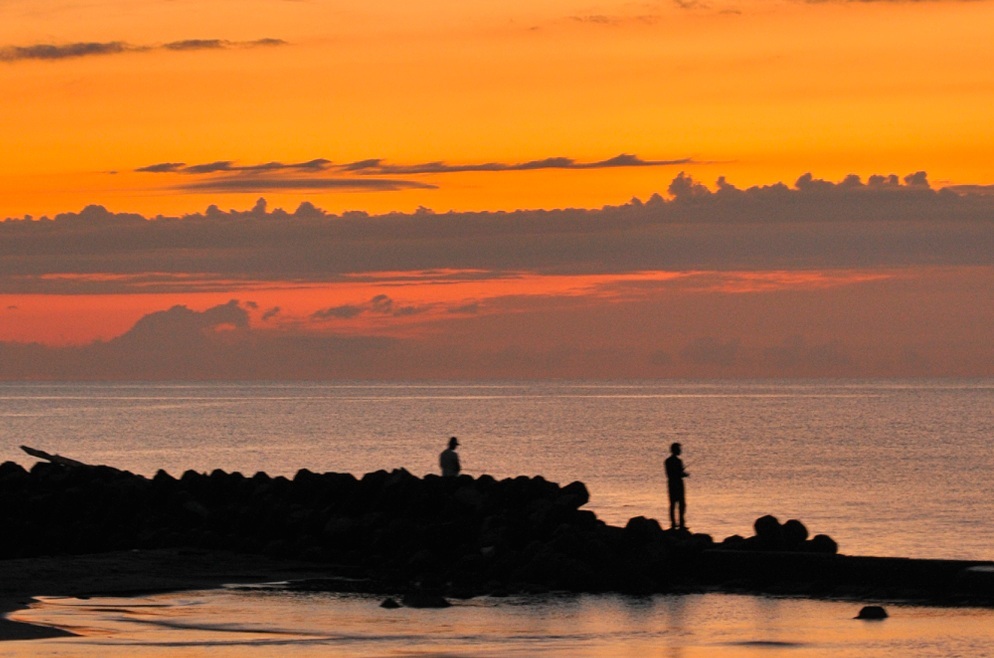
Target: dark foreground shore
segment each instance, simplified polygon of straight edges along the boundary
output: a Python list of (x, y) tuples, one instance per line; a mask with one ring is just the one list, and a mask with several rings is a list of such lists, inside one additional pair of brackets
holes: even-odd
[[(0, 560), (0, 616), (26, 607), (34, 596), (134, 596), (156, 592), (211, 588), (233, 583), (277, 582), (314, 579), (326, 576), (327, 572), (318, 565), (257, 555), (196, 549), (156, 549), (124, 551), (81, 555), (66, 555)], [(38, 639), (74, 635), (67, 631), (17, 622), (0, 617), (0, 640)]]
[[(292, 479), (259, 473), (251, 477), (219, 471), (203, 474), (190, 471), (177, 478), (161, 471), (151, 479), (104, 466), (40, 462), (29, 471), (9, 461), (0, 465), (0, 516), (0, 611), (21, 608), (32, 595), (118, 594), (207, 587), (228, 583), (292, 580), (299, 589), (370, 592), (396, 597), (412, 605), (444, 605), (445, 598), (541, 591), (651, 593), (718, 591), (849, 598), (874, 602), (907, 601), (941, 605), (994, 605), (994, 563), (844, 556), (826, 535), (809, 536), (802, 522), (766, 516), (756, 520), (753, 537), (728, 537), (718, 543), (707, 534), (665, 530), (653, 519), (634, 517), (624, 527), (607, 525), (583, 507), (588, 501), (587, 489), (580, 481), (563, 486), (533, 476), (498, 480), (491, 477), (417, 478), (403, 469), (362, 475), (300, 472)], [(0, 639), (39, 637), (60, 633), (6, 621), (0, 625)]]

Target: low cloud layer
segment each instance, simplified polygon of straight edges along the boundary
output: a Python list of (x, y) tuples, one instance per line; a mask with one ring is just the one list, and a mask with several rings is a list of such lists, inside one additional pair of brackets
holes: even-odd
[(324, 336), (265, 332), (250, 328), (248, 310), (236, 300), (232, 301), (199, 312), (182, 305), (149, 314), (119, 337), (82, 346), (54, 347), (38, 344), (0, 343), (0, 379), (53, 379), (86, 380), (179, 379), (190, 380), (213, 379), (306, 379), (353, 375), (393, 343), (389, 338)]
[(927, 275), (913, 281), (890, 280), (863, 286), (825, 290), (784, 291), (749, 295), (711, 293), (688, 295), (663, 293), (632, 302), (592, 304), (587, 300), (505, 300), (505, 312), (465, 315), (434, 321), (431, 331), (391, 337), (369, 333), (336, 334), (335, 321), (372, 316), (383, 322), (403, 313), (405, 306), (384, 294), (352, 307), (329, 307), (305, 323), (273, 324), (277, 309), (262, 310), (258, 304), (233, 300), (201, 310), (181, 304), (147, 314), (116, 338), (74, 346), (52, 346), (35, 343), (0, 342), (0, 380), (213, 380), (486, 378), (803, 377), (991, 376), (994, 371), (994, 349), (989, 337), (994, 311), (988, 302), (994, 269), (985, 272)]
[(136, 45), (121, 41), (101, 42), (79, 42), (60, 44), (35, 44), (24, 46), (0, 46), (0, 62), (13, 63), (32, 60), (53, 61), (140, 52), (163, 51), (223, 50), (227, 49), (280, 46), (288, 43), (280, 39), (266, 38), (252, 41), (233, 41), (218, 39), (190, 39), (155, 45)]
[(865, 181), (853, 176), (837, 183), (803, 176), (794, 183), (739, 189), (721, 179), (713, 190), (682, 174), (669, 184), (668, 196), (595, 210), (521, 211), (506, 213), (418, 213), (371, 216), (361, 212), (329, 215), (306, 201), (293, 211), (270, 209), (262, 199), (250, 211), (223, 210), (213, 205), (204, 213), (180, 217), (154, 217), (110, 212), (99, 205), (41, 220), (10, 220), (0, 223), (0, 293), (152, 290), (215, 281), (220, 285), (236, 285), (238, 281), (327, 281), (380, 272), (443, 270), (473, 272), (476, 277), (503, 276), (515, 272), (567, 275), (651, 271), (777, 270), (846, 269), (994, 265), (994, 195), (933, 189), (922, 172), (907, 177), (875, 176)]

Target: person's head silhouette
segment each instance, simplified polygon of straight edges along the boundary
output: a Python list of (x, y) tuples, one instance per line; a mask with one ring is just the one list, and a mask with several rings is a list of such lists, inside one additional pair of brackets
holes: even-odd
[(459, 444), (457, 438), (453, 436), (449, 439), (449, 443), (448, 445), (449, 449), (455, 449)]
[(681, 444), (679, 442), (675, 442), (670, 445), (670, 450), (673, 455), (680, 455), (682, 450)]

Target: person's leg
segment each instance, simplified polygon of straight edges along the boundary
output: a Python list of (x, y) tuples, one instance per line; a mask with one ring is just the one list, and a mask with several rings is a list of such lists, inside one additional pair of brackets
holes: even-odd
[(678, 504), (679, 506), (679, 527), (682, 529), (686, 529), (685, 514), (686, 508), (686, 504), (684, 499), (680, 499)]
[(670, 528), (673, 529), (677, 528), (676, 521), (676, 516), (675, 514), (677, 505), (677, 501), (671, 498), (669, 504), (669, 508)]

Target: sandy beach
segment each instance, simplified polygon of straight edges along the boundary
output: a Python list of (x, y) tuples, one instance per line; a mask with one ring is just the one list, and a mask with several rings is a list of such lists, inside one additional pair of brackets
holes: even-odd
[[(159, 549), (127, 551), (97, 554), (0, 560), (0, 614), (4, 615), (30, 605), (32, 596), (71, 596), (82, 597), (98, 595), (127, 596), (154, 592), (209, 588), (228, 583), (253, 583), (319, 577), (328, 573), (317, 565), (287, 560), (275, 560), (261, 556), (227, 552), (187, 549)], [(36, 639), (74, 635), (68, 631), (11, 621), (4, 616), (0, 620), (0, 641)]]

